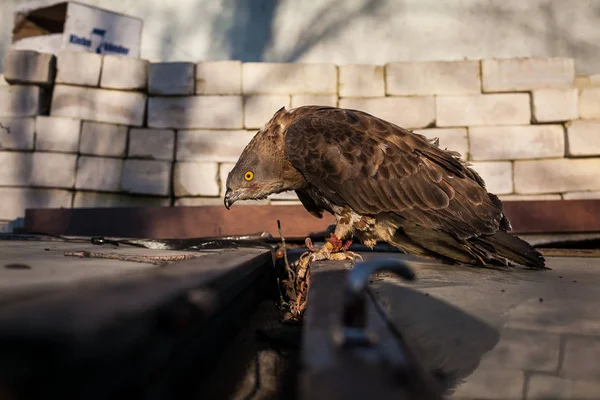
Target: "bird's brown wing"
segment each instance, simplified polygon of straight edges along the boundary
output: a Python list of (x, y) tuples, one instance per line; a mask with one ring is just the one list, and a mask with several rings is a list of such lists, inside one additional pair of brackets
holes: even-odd
[(285, 140), (285, 150), (291, 162), (313, 186), (319, 189), (328, 200), (339, 205), (349, 205), (356, 213), (372, 215), (383, 213), (391, 213), (422, 226), (445, 231), (460, 239), (464, 239), (486, 234), (492, 234), (509, 224), (502, 214), (501, 204), (495, 196), (488, 194), (481, 179), (476, 173), (464, 165), (453, 153), (442, 150), (425, 138), (368, 114), (352, 110), (323, 108), (300, 118), (288, 127)]

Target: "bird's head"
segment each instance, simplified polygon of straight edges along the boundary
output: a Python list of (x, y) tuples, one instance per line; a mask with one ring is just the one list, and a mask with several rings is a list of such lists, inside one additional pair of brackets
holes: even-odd
[(289, 114), (283, 107), (273, 117), (254, 137), (243, 151), (236, 164), (227, 177), (224, 203), (227, 210), (235, 202), (239, 200), (254, 200), (263, 199), (275, 193), (298, 188), (304, 180), (299, 172), (295, 170), (285, 155), (284, 140)]

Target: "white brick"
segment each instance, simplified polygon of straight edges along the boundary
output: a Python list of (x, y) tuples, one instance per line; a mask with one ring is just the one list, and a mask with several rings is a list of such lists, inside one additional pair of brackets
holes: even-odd
[(35, 128), (35, 119), (31, 117), (29, 118), (0, 118), (0, 149), (23, 150), (33, 150), (34, 146)]
[(472, 160), (507, 160), (564, 157), (565, 149), (564, 129), (562, 125), (530, 125), (528, 126), (498, 126), (476, 127), (469, 128), (470, 153)]
[(579, 191), (575, 192), (571, 192), (563, 193), (562, 197), (563, 197), (564, 200), (579, 200), (596, 199), (600, 199), (600, 191)]
[(220, 190), (221, 188), (220, 195), (221, 197), (225, 195), (227, 178), (232, 169), (235, 167), (235, 163), (223, 163), (219, 164), (219, 177), (218, 177), (220, 184)]
[(595, 75), (581, 76), (577, 76), (576, 75), (574, 84), (578, 89), (582, 89), (584, 88), (600, 86), (600, 74), (593, 74)]
[(550, 193), (591, 190), (600, 190), (600, 159), (562, 159), (540, 160), (516, 161), (514, 169), (515, 192), (520, 193)]
[(175, 134), (174, 130), (162, 130), (138, 128), (132, 128), (129, 133), (129, 141), (128, 156), (134, 158), (140, 158), (172, 161), (174, 158)]
[(396, 97), (374, 98), (343, 98), (338, 101), (341, 108), (349, 108), (363, 111), (404, 128), (422, 128), (432, 125), (435, 121), (434, 96), (417, 96), (415, 97)]
[(102, 56), (98, 54), (88, 52), (66, 51), (61, 51), (57, 56), (57, 70), (55, 82), (65, 84), (97, 87), (99, 83), (102, 64)]
[(10, 152), (4, 151), (0, 151), (0, 186), (31, 186), (31, 174), (32, 158), (33, 153)]
[(493, 125), (516, 125), (529, 124), (531, 119), (530, 100), (529, 94), (521, 93), (516, 94), (499, 94), (477, 95), (453, 96), (440, 96), (436, 97), (436, 101), (437, 125), (441, 127), (448, 126), (470, 126)]
[(502, 200), (500, 201), (541, 201), (539, 200), (545, 201), (549, 201), (562, 200), (562, 196), (559, 194), (552, 194), (530, 195), (520, 195), (514, 194), (512, 195), (497, 196)]
[(243, 125), (243, 104), (241, 96), (195, 96), (191, 97), (151, 97), (148, 101), (148, 126), (154, 128), (195, 129), (241, 129)]
[(24, 83), (27, 84), (52, 85), (56, 66), (56, 59), (52, 54), (40, 53), (29, 50), (19, 50), (9, 49), (6, 53), (4, 59), (4, 74), (6, 81), (12, 84)]
[(74, 153), (78, 152), (81, 127), (81, 121), (76, 119), (45, 116), (38, 116), (35, 120), (35, 129), (36, 135), (35, 144), (36, 150)]
[(75, 187), (77, 189), (114, 192), (119, 191), (121, 177), (123, 166), (123, 160), (110, 158), (92, 157), (81, 156), (78, 160), (77, 165), (77, 173)]
[(45, 93), (39, 86), (9, 85), (11, 86), (0, 86), (0, 117), (22, 117), (35, 116), (42, 113), (44, 107)]
[(274, 202), (280, 202), (299, 201), (299, 199), (295, 191), (285, 191), (287, 192), (283, 192), (275, 194), (269, 196), (268, 199)]
[(342, 97), (370, 97), (385, 96), (384, 70), (384, 66), (368, 65), (356, 65), (349, 65), (339, 66), (339, 95)]
[(526, 58), (504, 59), (488, 59), (481, 62), (482, 72), (483, 92), (497, 92), (526, 91), (534, 89), (551, 88), (564, 88), (571, 87), (575, 79), (575, 73), (574, 60), (570, 58)]
[(253, 137), (255, 133), (241, 130), (233, 131), (195, 130), (180, 130), (177, 135), (177, 152), (176, 157), (177, 161), (194, 161), (217, 162), (236, 162), (243, 150)]
[(175, 164), (174, 177), (174, 195), (178, 197), (203, 196), (219, 196), (218, 171), (218, 164), (214, 163), (198, 162), (179, 162)]
[(123, 172), (121, 180), (121, 188), (124, 192), (162, 196), (168, 196), (170, 192), (171, 173), (172, 163), (165, 161), (143, 160), (126, 160), (124, 164)]
[(146, 89), (148, 80), (148, 71), (149, 61), (126, 56), (108, 55), (103, 58), (102, 70), (100, 82), (100, 86), (104, 88), (130, 90), (139, 90)]
[(52, 153), (40, 152), (33, 153), (31, 176), (31, 185), (39, 187), (66, 188), (72, 188), (75, 182), (77, 155), (73, 154)]
[(73, 208), (99, 208), (122, 207), (132, 207), (155, 206), (167, 207), (170, 206), (170, 199), (162, 197), (136, 196), (132, 195), (108, 193), (80, 191), (75, 193), (73, 203)]
[(258, 129), (265, 125), (281, 107), (290, 108), (290, 96), (285, 96), (253, 95), (244, 97), (244, 124), (247, 129)]
[(193, 63), (181, 62), (164, 62), (160, 63), (151, 63), (149, 67), (148, 80), (148, 90), (150, 94), (163, 95), (192, 95), (195, 91), (195, 66)]
[[(183, 197), (175, 200), (174, 206), (178, 207), (209, 206), (218, 206), (223, 207), (223, 199), (219, 197), (205, 198), (207, 197)], [(240, 202), (240, 204), (244, 204), (244, 202)]]
[(211, 62), (201, 62), (196, 64), (196, 72), (195, 76), (196, 82), (196, 94), (211, 95), (238, 95), (242, 93), (242, 63), (239, 61), (215, 61)]
[(425, 61), (421, 62), (407, 62), (391, 63), (386, 65), (386, 82), (388, 95), (420, 95), (441, 94), (448, 95), (480, 93), (480, 68), (479, 61)]
[(0, 188), (0, 197), (3, 201), (0, 201), (0, 219), (13, 220), (19, 218), (24, 217), (26, 209), (39, 208), (70, 208), (72, 199), (72, 194), (69, 190), (49, 189), (17, 188)]
[(466, 128), (437, 128), (435, 129), (424, 129), (416, 130), (413, 132), (425, 135), (428, 139), (439, 138), (439, 146), (440, 148), (458, 152), (461, 154), (463, 159), (468, 159), (468, 137)]
[(137, 126), (143, 126), (146, 100), (146, 95), (142, 93), (103, 89), (97, 89), (71, 86), (57, 85), (54, 89), (51, 110), (51, 116), (67, 117), (78, 119)]
[(326, 106), (337, 107), (338, 97), (335, 95), (292, 95), (291, 100), (291, 107), (294, 108), (302, 106), (311, 105)]
[(260, 62), (258, 63), (244, 63), (242, 67), (243, 75), (242, 81), (243, 87), (243, 93), (248, 94), (337, 94), (337, 69), (335, 65), (331, 64), (276, 63), (270, 63)]
[(5, 79), (4, 74), (0, 74), (0, 87), (8, 86), (9, 85), (7, 81)]
[(576, 120), (567, 124), (568, 146), (568, 156), (579, 156), (600, 155), (600, 121), (584, 120)]
[(126, 152), (127, 140), (127, 126), (84, 121), (82, 125), (81, 137), (79, 150), (81, 154), (118, 157), (124, 157)]
[(507, 194), (513, 192), (513, 171), (512, 163), (508, 161), (502, 161), (498, 162), (473, 162), (472, 167), (483, 179), (486, 185), (488, 192), (496, 194)]
[(575, 88), (568, 88), (564, 89), (541, 89), (532, 91), (532, 99), (533, 117), (536, 122), (551, 122), (564, 121), (578, 118), (579, 113), (578, 108), (578, 90)]
[(600, 119), (600, 87), (594, 87), (588, 88), (581, 89), (579, 97), (579, 114), (582, 119)]

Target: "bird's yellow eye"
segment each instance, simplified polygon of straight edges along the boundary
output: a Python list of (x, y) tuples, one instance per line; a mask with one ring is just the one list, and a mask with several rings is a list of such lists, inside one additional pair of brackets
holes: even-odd
[(254, 177), (254, 173), (251, 171), (247, 171), (244, 175), (244, 179), (247, 181), (251, 181)]

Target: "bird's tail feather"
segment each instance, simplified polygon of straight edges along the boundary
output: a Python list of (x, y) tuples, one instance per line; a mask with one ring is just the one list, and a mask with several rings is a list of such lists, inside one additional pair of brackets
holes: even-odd
[(483, 245), (486, 247), (492, 247), (494, 253), (506, 259), (525, 266), (536, 269), (548, 269), (545, 265), (545, 260), (543, 256), (528, 243), (515, 235), (504, 231), (499, 231), (494, 234), (489, 236), (481, 236), (476, 239), (472, 239), (472, 243), (476, 245)]

